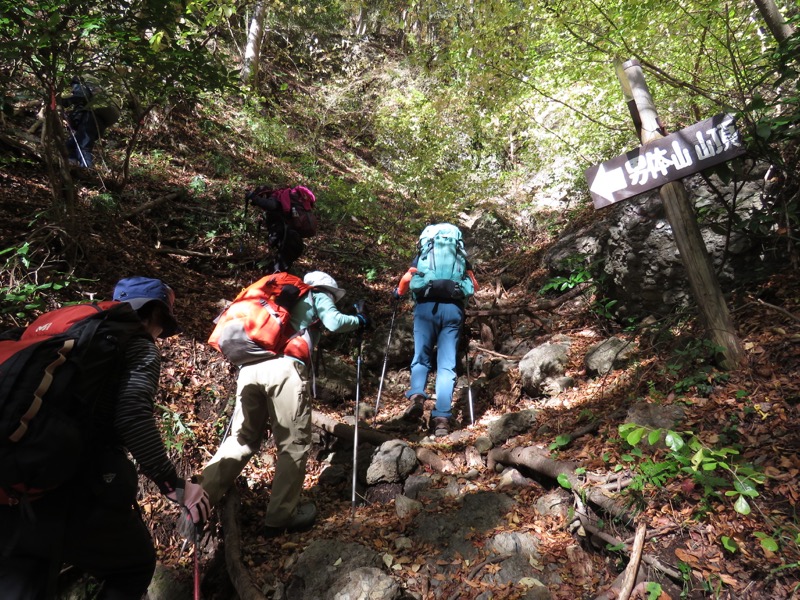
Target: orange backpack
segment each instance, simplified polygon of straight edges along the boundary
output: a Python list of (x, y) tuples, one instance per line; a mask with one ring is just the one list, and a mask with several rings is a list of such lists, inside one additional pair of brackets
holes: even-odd
[(216, 326), (208, 341), (210, 345), (221, 352), (233, 364), (242, 365), (284, 355), (293, 357), (306, 362), (310, 359), (311, 344), (306, 330), (296, 331), (290, 324), (291, 310), (312, 288), (296, 276), (283, 272), (266, 276), (243, 290), (215, 321)]

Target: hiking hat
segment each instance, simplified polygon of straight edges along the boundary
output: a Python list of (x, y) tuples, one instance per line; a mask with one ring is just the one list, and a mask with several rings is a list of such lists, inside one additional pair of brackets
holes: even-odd
[(329, 293), (333, 298), (335, 303), (341, 300), (344, 296), (346, 291), (338, 287), (336, 281), (329, 275), (321, 271), (315, 271), (306, 274), (303, 282), (317, 289)]
[(169, 286), (158, 279), (135, 276), (121, 279), (114, 288), (113, 300), (128, 303), (134, 310), (138, 310), (150, 302), (159, 302), (166, 310), (166, 317), (160, 337), (165, 338), (175, 334), (178, 330), (177, 320), (174, 314), (174, 305), (175, 295), (173, 290)]

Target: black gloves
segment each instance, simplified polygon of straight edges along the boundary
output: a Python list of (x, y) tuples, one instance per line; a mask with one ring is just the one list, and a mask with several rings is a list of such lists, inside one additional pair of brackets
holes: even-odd
[(365, 307), (365, 300), (360, 300), (353, 306), (356, 310), (357, 314), (356, 315), (359, 320), (361, 330), (368, 329), (371, 325), (371, 321), (368, 316), (364, 313)]
[(367, 329), (371, 326), (371, 322), (367, 316), (363, 313), (358, 313), (356, 316), (358, 317), (360, 324), (360, 328), (363, 329)]

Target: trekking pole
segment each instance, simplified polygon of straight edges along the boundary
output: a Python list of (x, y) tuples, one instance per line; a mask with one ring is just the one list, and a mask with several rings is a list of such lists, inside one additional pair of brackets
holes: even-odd
[(388, 356), (390, 348), (390, 344), (396, 315), (399, 305), (399, 301), (395, 300), (389, 328), (382, 370), (379, 382), (379, 386), (376, 399), (375, 412), (373, 419), (373, 427), (375, 424), (377, 419), (384, 380), (388, 362)]
[(465, 359), (466, 365), (466, 371), (468, 390), (468, 399), (470, 415), (471, 423), (473, 426), (474, 424), (473, 397), (472, 393), (471, 384), (471, 380), (469, 362), (469, 340), (467, 340), (467, 346)]
[(199, 553), (199, 532), (197, 527), (195, 527), (194, 536), (194, 600), (200, 600), (200, 576)]
[(69, 123), (68, 118), (63, 117), (63, 122), (72, 138), (73, 142), (75, 143), (76, 149), (80, 158), (80, 162), (82, 167), (86, 165), (86, 160), (83, 152), (78, 142), (74, 131), (72, 127)]
[[(474, 419), (473, 398), (471, 384), (470, 368), (469, 364), (470, 360), (469, 353), (469, 335), (465, 335), (467, 343), (465, 353), (466, 372), (468, 391), (468, 399), (471, 423), (471, 425), (474, 425)], [(464, 326), (465, 333), (468, 333), (468, 329), (465, 321)]]
[[(354, 445), (353, 454), (353, 465), (352, 488), (351, 504), (352, 516), (355, 517), (356, 502), (357, 464), (358, 440), (358, 428), (359, 416), (361, 365), (361, 353), (363, 338), (363, 327), (360, 327), (357, 335), (357, 365), (356, 384), (355, 407), (355, 419), (353, 445)], [(362, 313), (364, 308), (364, 299), (357, 301), (355, 307), (358, 313)]]

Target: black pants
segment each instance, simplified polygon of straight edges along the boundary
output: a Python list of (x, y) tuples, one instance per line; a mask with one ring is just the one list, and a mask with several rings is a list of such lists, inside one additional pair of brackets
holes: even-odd
[(72, 485), (30, 504), (32, 515), (25, 515), (19, 507), (0, 507), (0, 596), (5, 600), (51, 600), (55, 592), (55, 578), (63, 564), (68, 564), (105, 582), (101, 596), (105, 600), (139, 600), (146, 592), (155, 569), (156, 557), (150, 533), (134, 506), (113, 506), (100, 500), (82, 486)]
[(117, 119), (112, 112), (104, 109), (92, 110), (85, 109), (74, 109), (69, 114), (68, 119), (71, 131), (68, 133), (67, 146), (69, 158), (81, 166), (89, 168), (93, 166), (93, 149), (96, 142), (103, 134), (108, 126), (114, 123)]

